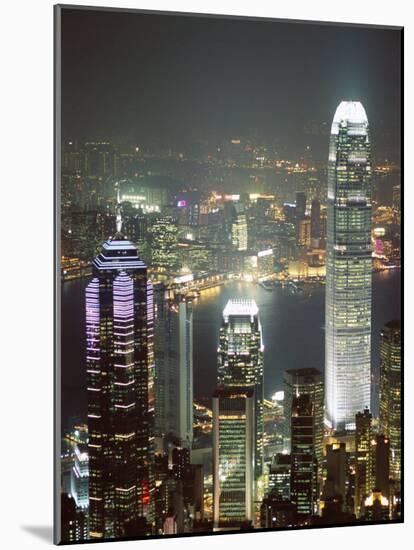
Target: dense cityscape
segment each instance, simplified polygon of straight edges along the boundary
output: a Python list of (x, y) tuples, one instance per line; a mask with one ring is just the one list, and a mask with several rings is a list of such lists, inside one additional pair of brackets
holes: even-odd
[(120, 139), (82, 139), (66, 129), (61, 148), (60, 229), (62, 312), (62, 374), (60, 536), (62, 543), (160, 536), (366, 524), (402, 520), (402, 379), (400, 301), (401, 261), (401, 177), (398, 147), (385, 126), (371, 120), (371, 104), (345, 93), (336, 97), (334, 110), (325, 109), (326, 118), (299, 118), (301, 127), (296, 139), (245, 125), (240, 132), (217, 134), (199, 131), (185, 139), (130, 139), (127, 130)]
[[(234, 138), (216, 149), (219, 155), (191, 160), (180, 153), (158, 158), (140, 151), (139, 146), (122, 154), (110, 143), (64, 144), (62, 184), (62, 282), (81, 277), (88, 279), (85, 294), (88, 418), (65, 433), (66, 452), (62, 458), (62, 528), (68, 540), (189, 533), (235, 529), (274, 528), (398, 519), (400, 514), (401, 450), (400, 322), (393, 319), (382, 328), (380, 338), (379, 414), (371, 414), (371, 298), (372, 272), (400, 269), (400, 189), (398, 167), (388, 164), (371, 167), (368, 122), (361, 103), (342, 102), (333, 121), (328, 166), (317, 166), (310, 157), (293, 161), (278, 159), (268, 148)], [(279, 287), (294, 295), (318, 286), (326, 287), (326, 366), (300, 365), (285, 372), (283, 388), (264, 398), (264, 343), (258, 305), (250, 298), (231, 298), (224, 308), (217, 349), (217, 388), (208, 404), (193, 400), (193, 305), (205, 290), (239, 281), (260, 286), (271, 294)], [(203, 185), (177, 189), (173, 178), (153, 173), (153, 165), (166, 163), (168, 172), (191, 170), (218, 174), (211, 188)], [(245, 170), (256, 175), (235, 193), (220, 185), (220, 173)]]

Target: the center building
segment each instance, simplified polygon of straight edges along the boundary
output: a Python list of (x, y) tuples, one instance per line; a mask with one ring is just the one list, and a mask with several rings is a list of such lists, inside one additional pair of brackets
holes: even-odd
[(218, 352), (218, 389), (213, 399), (213, 460), (214, 482), (214, 518), (215, 528), (228, 528), (253, 521), (254, 517), (253, 505), (259, 479), (263, 472), (263, 353), (264, 349), (258, 307), (253, 299), (234, 299), (229, 301), (224, 309)]

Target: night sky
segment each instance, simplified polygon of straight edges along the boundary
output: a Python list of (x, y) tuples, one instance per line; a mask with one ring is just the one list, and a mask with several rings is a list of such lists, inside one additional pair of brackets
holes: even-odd
[(264, 138), (281, 145), (290, 154), (299, 154), (307, 138), (304, 134), (304, 124), (313, 121), (330, 123), (337, 104), (343, 99), (361, 100), (366, 108), (374, 141), (383, 154), (397, 154), (400, 147), (401, 75), (401, 31), (391, 28), (353, 27), (266, 21), (221, 19), (210, 17), (141, 14), (122, 12), (64, 9), (62, 13), (62, 119), (64, 139), (110, 139), (120, 143), (167, 144), (184, 145), (194, 140), (218, 140), (235, 136), (250, 137), (255, 130)]

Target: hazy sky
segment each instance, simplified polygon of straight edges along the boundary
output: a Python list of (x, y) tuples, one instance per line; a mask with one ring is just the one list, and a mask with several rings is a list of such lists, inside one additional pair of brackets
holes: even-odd
[(184, 144), (195, 138), (217, 139), (239, 135), (247, 135), (255, 128), (266, 138), (282, 144), (291, 153), (299, 151), (304, 142), (304, 124), (311, 120), (330, 123), (336, 106), (342, 99), (361, 100), (365, 106), (377, 146), (382, 148), (389, 144), (399, 149), (400, 125), (401, 32), (392, 28), (353, 27), (266, 21), (221, 19), (210, 17), (160, 15), (64, 9), (62, 19), (62, 67), (63, 137), (81, 139), (104, 138), (128, 141)]

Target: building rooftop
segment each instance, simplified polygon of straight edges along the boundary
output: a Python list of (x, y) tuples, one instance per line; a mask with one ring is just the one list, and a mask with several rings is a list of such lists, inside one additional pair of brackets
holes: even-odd
[(339, 126), (341, 122), (347, 122), (348, 124), (365, 126), (368, 122), (367, 116), (364, 108), (361, 102), (357, 101), (342, 101), (336, 109), (332, 124), (331, 133), (336, 134), (338, 133)]
[(96, 268), (107, 270), (120, 270), (142, 268), (146, 268), (145, 264), (140, 260), (136, 246), (132, 242), (125, 238), (118, 232), (114, 237), (109, 239), (103, 243), (100, 253), (94, 258), (93, 263)]
[(223, 311), (223, 317), (236, 316), (253, 316), (257, 315), (259, 310), (255, 300), (251, 299), (230, 299), (227, 303)]

